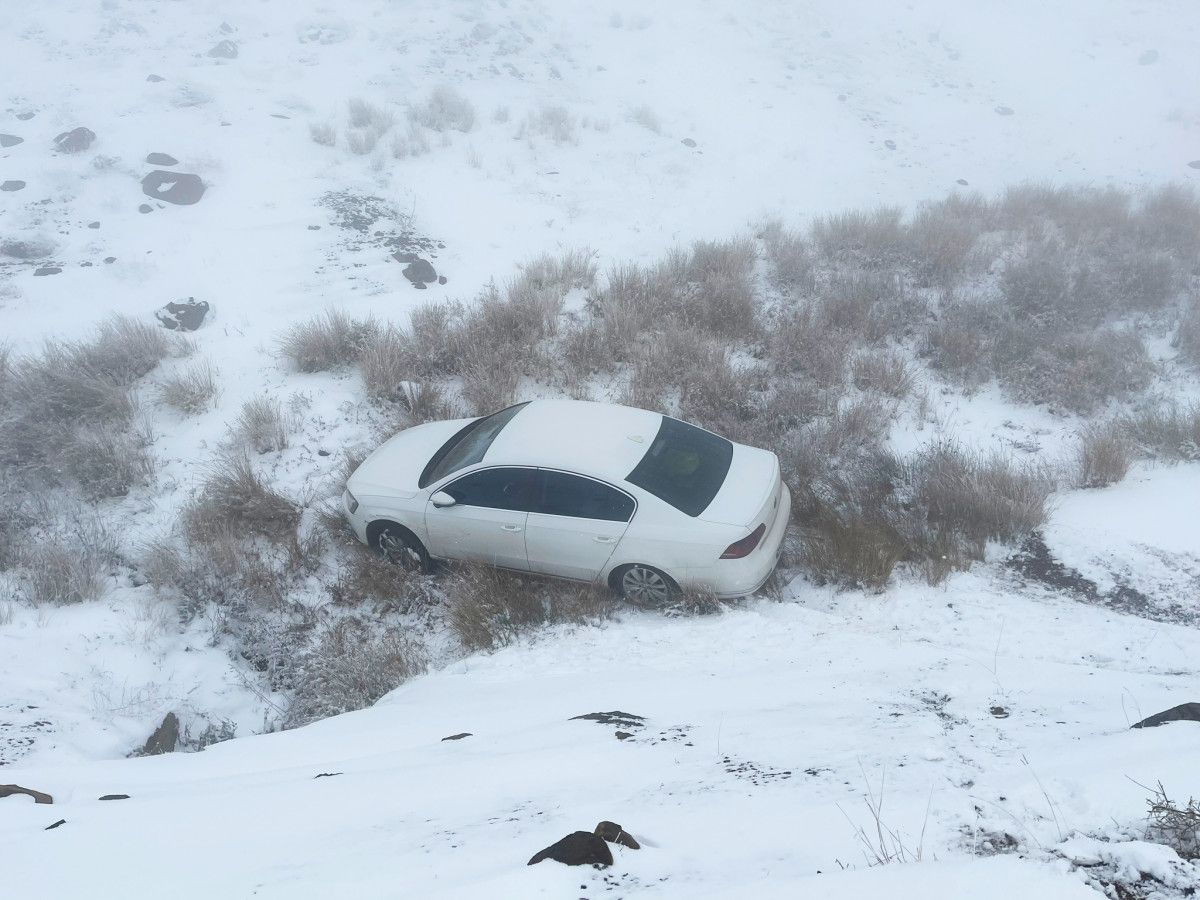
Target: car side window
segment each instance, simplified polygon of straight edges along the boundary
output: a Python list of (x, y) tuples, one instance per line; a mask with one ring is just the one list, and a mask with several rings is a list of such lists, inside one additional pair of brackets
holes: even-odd
[(549, 470), (541, 470), (533, 511), (545, 514), (608, 521), (628, 522), (632, 517), (636, 504), (630, 496), (598, 481), (566, 473)]
[(529, 511), (535, 470), (519, 468), (491, 468), (477, 471), (460, 478), (442, 489), (453, 497), (457, 505), (521, 511)]

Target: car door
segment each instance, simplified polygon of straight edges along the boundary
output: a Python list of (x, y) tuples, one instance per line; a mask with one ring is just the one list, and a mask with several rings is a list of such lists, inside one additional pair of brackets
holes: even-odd
[(594, 580), (602, 571), (625, 532), (637, 505), (630, 495), (598, 480), (556, 470), (540, 469), (534, 487), (534, 497), (526, 525), (526, 547), (531, 571), (586, 581)]
[(455, 499), (455, 505), (438, 508), (429, 500), (426, 505), (425, 516), (429, 552), (436, 557), (479, 562), (519, 570), (527, 570), (526, 523), (536, 470), (531, 468), (496, 467), (475, 471), (446, 483), (440, 489)]

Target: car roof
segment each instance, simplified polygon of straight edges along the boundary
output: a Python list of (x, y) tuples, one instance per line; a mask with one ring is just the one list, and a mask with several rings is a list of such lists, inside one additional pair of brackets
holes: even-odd
[(614, 404), (572, 400), (535, 400), (530, 402), (499, 432), (482, 460), (487, 465), (528, 465), (569, 470), (611, 481), (623, 481), (647, 452), (662, 423), (662, 414)]

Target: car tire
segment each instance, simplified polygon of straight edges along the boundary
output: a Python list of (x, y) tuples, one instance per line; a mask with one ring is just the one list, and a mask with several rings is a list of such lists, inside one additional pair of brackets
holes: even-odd
[(679, 592), (678, 586), (673, 579), (657, 568), (644, 564), (633, 564), (623, 566), (615, 570), (610, 578), (610, 584), (615, 592), (630, 604), (648, 609), (661, 609), (668, 605)]
[(430, 572), (432, 567), (432, 561), (422, 542), (408, 529), (396, 523), (388, 521), (379, 521), (371, 524), (368, 528), (367, 537), (370, 548), (388, 561), (401, 566), (410, 572)]

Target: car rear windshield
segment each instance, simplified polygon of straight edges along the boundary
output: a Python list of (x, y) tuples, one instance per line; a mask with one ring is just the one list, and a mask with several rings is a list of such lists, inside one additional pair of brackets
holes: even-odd
[(688, 515), (696, 517), (709, 505), (724, 483), (733, 456), (733, 444), (726, 439), (683, 422), (664, 416), (659, 431), (646, 454), (625, 480), (646, 490)]
[(424, 469), (418, 481), (418, 486), (422, 488), (452, 473), (481, 461), (497, 435), (528, 403), (521, 403), (470, 423), (449, 439), (433, 456)]

